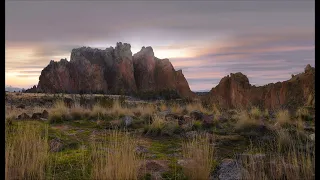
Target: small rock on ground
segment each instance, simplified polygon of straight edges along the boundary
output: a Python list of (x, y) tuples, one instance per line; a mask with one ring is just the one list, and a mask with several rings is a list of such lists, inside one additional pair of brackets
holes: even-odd
[(129, 126), (132, 125), (133, 119), (133, 118), (129, 116), (124, 116), (122, 119), (122, 120), (127, 128)]
[(218, 167), (218, 170), (216, 175), (219, 179), (220, 180), (238, 180), (242, 179), (242, 170), (243, 170), (239, 164), (238, 164), (236, 160), (232, 159), (224, 159)]
[(313, 141), (315, 141), (315, 133), (313, 133), (309, 135), (310, 139)]
[(21, 120), (30, 119), (30, 116), (25, 113), (20, 114), (17, 118), (17, 119)]
[(63, 149), (63, 145), (62, 141), (58, 138), (56, 138), (51, 140), (50, 141), (50, 152), (58, 152), (62, 150)]

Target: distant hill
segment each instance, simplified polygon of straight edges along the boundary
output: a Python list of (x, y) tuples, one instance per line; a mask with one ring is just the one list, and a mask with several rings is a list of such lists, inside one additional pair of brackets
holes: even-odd
[(199, 92), (193, 92), (197, 95), (200, 96), (204, 96), (208, 94), (209, 92), (210, 91), (205, 92), (207, 91), (203, 91)]
[(22, 88), (20, 88), (9, 86), (5, 86), (5, 91), (12, 92), (17, 92), (22, 91)]

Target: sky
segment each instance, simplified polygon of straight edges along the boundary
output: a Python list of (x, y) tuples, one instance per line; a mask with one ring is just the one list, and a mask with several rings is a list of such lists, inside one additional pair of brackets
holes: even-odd
[(252, 0), (181, 1), (96, 1), (88, 2), (72, 0), (66, 1), (43, 1), (31, 0), (27, 1), (7, 0), (5, 10), (5, 83), (14, 87), (27, 88), (37, 84), (42, 69), (49, 64), (50, 60), (58, 61), (63, 58), (70, 59), (70, 53), (73, 48), (88, 46), (104, 49), (111, 46), (115, 46), (117, 42), (129, 43), (133, 54), (139, 51), (142, 46), (152, 46), (156, 57), (169, 59), (176, 70), (182, 69), (192, 91), (206, 91), (216, 86), (223, 77), (231, 73), (241, 72), (248, 76), (250, 83), (257, 86), (290, 79), (291, 75), (302, 72), (307, 64), (314, 66), (315, 62), (315, 2), (311, 0), (274, 0), (266, 1)]

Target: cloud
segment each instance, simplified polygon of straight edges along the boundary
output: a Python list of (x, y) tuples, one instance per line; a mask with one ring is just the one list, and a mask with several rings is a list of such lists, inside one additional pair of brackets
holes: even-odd
[(24, 78), (33, 77), (31, 78), (38, 77), (40, 76), (38, 75), (31, 75), (19, 74), (21, 75), (16, 75), (16, 77), (20, 77)]
[(139, 51), (142, 46), (152, 46), (157, 57), (162, 58), (169, 58), (176, 70), (181, 68), (192, 90), (210, 89), (218, 83), (222, 77), (232, 72), (242, 72), (248, 75), (250, 82), (261, 84), (285, 79), (295, 72), (301, 72), (306, 64), (314, 65), (315, 25), (315, 6), (314, 1), (266, 1), (262, 2), (254, 1), (233, 1), (169, 2), (165, 1), (145, 2), (104, 2), (100, 1), (90, 2), (57, 2), (49, 1), (43, 2), (31, 1), (25, 2), (15, 1), (5, 3), (6, 9), (5, 43), (6, 47), (6, 83), (13, 85), (26, 85), (37, 84), (38, 78), (34, 76), (49, 64), (50, 60), (70, 59), (70, 53), (73, 48), (84, 46), (98, 47), (103, 49), (110, 46), (115, 46), (116, 42), (126, 42), (131, 44), (133, 53)]
[(39, 74), (42, 72), (40, 71), (31, 71), (25, 70), (27, 71), (19, 71), (19, 73), (24, 74)]

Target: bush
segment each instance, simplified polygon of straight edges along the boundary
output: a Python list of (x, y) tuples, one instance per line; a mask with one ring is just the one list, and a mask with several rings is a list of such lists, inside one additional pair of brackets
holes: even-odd
[(193, 124), (192, 129), (195, 130), (201, 130), (202, 126), (202, 122), (200, 121), (194, 121)]
[(161, 130), (161, 134), (164, 135), (172, 136), (175, 132), (179, 132), (177, 131), (179, 128), (178, 122), (172, 121), (167, 121), (169, 122), (165, 122), (165, 123)]

